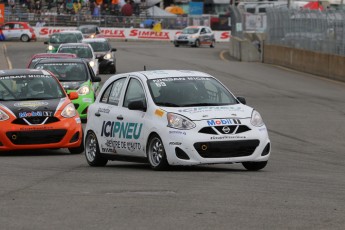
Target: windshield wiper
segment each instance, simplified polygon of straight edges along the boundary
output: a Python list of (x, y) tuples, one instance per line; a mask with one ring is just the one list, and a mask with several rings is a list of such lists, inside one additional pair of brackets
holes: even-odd
[(181, 106), (173, 103), (166, 102), (163, 102), (159, 103), (155, 103), (160, 106), (175, 107), (179, 107)]

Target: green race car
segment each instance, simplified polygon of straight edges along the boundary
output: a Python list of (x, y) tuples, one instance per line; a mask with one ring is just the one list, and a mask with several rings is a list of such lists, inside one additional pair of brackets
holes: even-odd
[(44, 42), (44, 44), (48, 45), (46, 51), (48, 53), (56, 53), (58, 48), (61, 44), (68, 43), (81, 43), (83, 39), (83, 34), (79, 31), (62, 31), (60, 32), (56, 32), (49, 36), (49, 40)]
[(82, 121), (86, 121), (87, 117), (87, 111), (90, 104), (94, 103), (99, 87), (100, 77), (95, 76), (93, 71), (90, 65), (85, 60), (78, 58), (68, 58), (64, 59), (43, 59), (36, 63), (34, 67), (36, 69), (42, 69), (47, 70), (53, 73), (59, 80), (67, 93), (74, 91), (79, 94), (79, 98), (72, 101), (79, 114)]

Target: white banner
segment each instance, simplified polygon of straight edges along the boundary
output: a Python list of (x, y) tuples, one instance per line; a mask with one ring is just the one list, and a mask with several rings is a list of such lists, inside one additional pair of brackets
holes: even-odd
[[(160, 32), (156, 32), (150, 29), (124, 28), (112, 28), (104, 27), (100, 29), (102, 33), (101, 32), (102, 37), (113, 39), (134, 40), (149, 40), (166, 41), (170, 41), (174, 40), (174, 35), (182, 32), (179, 30), (164, 30), (164, 29)], [(36, 34), (37, 38), (48, 38), (50, 34), (61, 31), (66, 30), (75, 30), (77, 27), (47, 27), (34, 27)], [(214, 31), (215, 35), (216, 42), (230, 42), (230, 31)]]

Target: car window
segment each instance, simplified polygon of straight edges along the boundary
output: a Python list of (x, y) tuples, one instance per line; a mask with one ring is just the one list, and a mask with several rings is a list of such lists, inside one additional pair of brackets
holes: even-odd
[(88, 44), (90, 44), (94, 51), (95, 52), (101, 52), (108, 51), (110, 50), (110, 46), (109, 46), (108, 42), (104, 41), (105, 42), (88, 42)]
[(36, 69), (41, 69), (48, 70), (54, 74), (62, 83), (62, 81), (66, 82), (69, 81), (73, 82), (80, 81), (86, 81), (88, 80), (88, 76), (86, 67), (85, 67), (84, 63), (65, 62), (51, 61), (53, 62), (43, 63), (38, 63), (35, 66)]
[(93, 58), (92, 50), (88, 47), (84, 46), (85, 47), (79, 46), (81, 47), (71, 46), (64, 46), (59, 48), (58, 53), (70, 53), (75, 54), (80, 58)]
[(14, 24), (14, 29), (24, 29), (24, 26), (20, 24)]
[(116, 81), (109, 85), (103, 94), (101, 98), (100, 102), (104, 103), (108, 103), (114, 105), (118, 105), (121, 94), (126, 78), (122, 78), (117, 80)]
[(205, 34), (206, 32), (205, 28), (202, 28), (201, 30), (201, 34)]
[(139, 80), (134, 78), (131, 78), (125, 96), (123, 107), (128, 107), (128, 104), (132, 101), (142, 100), (145, 101), (145, 95), (144, 90)]

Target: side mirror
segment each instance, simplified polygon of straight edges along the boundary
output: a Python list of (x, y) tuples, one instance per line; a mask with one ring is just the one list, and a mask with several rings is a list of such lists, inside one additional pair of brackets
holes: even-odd
[(245, 105), (246, 103), (246, 99), (243, 97), (237, 97), (237, 100), (241, 103)]
[(92, 81), (95, 82), (101, 82), (101, 77), (97, 76), (96, 76), (94, 77), (93, 77)]
[(72, 100), (78, 99), (79, 96), (77, 92), (70, 92), (68, 95), (69, 99)]
[(118, 50), (116, 48), (112, 48), (111, 51), (112, 52), (116, 52)]
[(128, 109), (132, 110), (136, 110), (143, 111), (145, 112), (147, 108), (143, 100), (136, 100), (138, 101), (133, 101), (128, 104)]
[(48, 45), (48, 41), (45, 41), (44, 44)]

